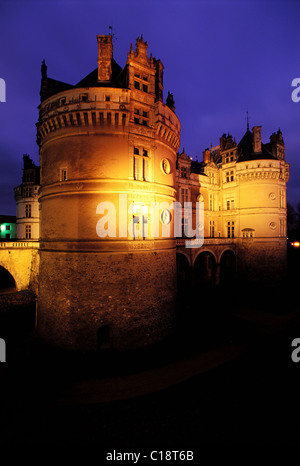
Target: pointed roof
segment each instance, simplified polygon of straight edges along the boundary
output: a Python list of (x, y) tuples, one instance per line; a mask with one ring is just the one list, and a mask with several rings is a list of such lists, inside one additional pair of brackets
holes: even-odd
[(253, 145), (253, 134), (247, 127), (247, 130), (242, 138), (238, 144), (238, 158), (237, 162), (264, 159), (276, 159), (267, 148), (265, 144), (261, 143), (261, 152), (254, 152)]
[(44, 59), (42, 65), (42, 77), (40, 94), (42, 102), (53, 95), (70, 89), (88, 87), (109, 87), (126, 88), (126, 77), (125, 68), (124, 71), (112, 57), (111, 63), (112, 71), (111, 79), (108, 83), (98, 82), (98, 67), (91, 72), (76, 84), (74, 85), (53, 79), (47, 76), (47, 68)]

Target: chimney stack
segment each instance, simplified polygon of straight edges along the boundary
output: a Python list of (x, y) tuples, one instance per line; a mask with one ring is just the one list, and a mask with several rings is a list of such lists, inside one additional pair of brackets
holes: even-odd
[(255, 126), (252, 128), (253, 136), (253, 149), (255, 153), (260, 153), (262, 149), (261, 146), (261, 126)]
[(205, 164), (206, 162), (206, 164), (210, 162), (210, 151), (208, 148), (204, 150), (203, 153), (203, 160)]
[(112, 36), (110, 35), (97, 35), (98, 51), (98, 82), (109, 82), (111, 78), (112, 70), (111, 63), (113, 55), (113, 51)]

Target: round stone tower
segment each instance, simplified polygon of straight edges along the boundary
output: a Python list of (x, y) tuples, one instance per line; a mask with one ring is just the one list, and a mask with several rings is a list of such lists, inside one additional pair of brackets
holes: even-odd
[[(147, 55), (147, 44), (142, 37), (137, 39), (135, 52), (131, 46), (126, 65), (123, 69), (113, 59), (112, 35), (98, 35), (98, 67), (75, 86), (48, 78), (45, 61), (42, 66), (41, 101), (37, 126), (37, 140), (40, 150), (41, 184), (40, 198), (41, 236), (37, 327), (40, 335), (47, 341), (64, 348), (83, 350), (92, 350), (102, 346), (123, 350), (143, 347), (160, 341), (171, 332), (176, 298), (176, 244), (173, 231), (172, 203), (175, 199), (176, 154), (180, 144), (180, 123), (176, 115), (172, 95), (163, 103), (163, 66), (161, 61)], [(165, 226), (170, 226), (170, 235), (165, 234)]]

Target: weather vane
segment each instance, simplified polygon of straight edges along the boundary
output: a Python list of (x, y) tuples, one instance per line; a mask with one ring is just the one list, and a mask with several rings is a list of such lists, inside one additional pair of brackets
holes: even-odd
[(115, 36), (115, 33), (113, 31), (113, 26), (109, 26), (109, 31), (110, 29), (109, 35), (111, 35), (113, 43), (116, 39), (117, 40)]

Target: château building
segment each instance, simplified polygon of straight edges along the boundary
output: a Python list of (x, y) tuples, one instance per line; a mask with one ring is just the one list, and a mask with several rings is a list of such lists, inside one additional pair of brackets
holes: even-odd
[[(163, 63), (147, 53), (148, 46), (142, 37), (137, 39), (135, 49), (131, 44), (125, 67), (121, 68), (113, 58), (112, 35), (98, 35), (98, 66), (78, 83), (71, 85), (48, 77), (46, 64), (43, 60), (37, 138), (40, 157), (40, 172), (28, 156), (24, 156), (24, 172), (21, 186), (15, 189), (17, 205), (17, 238), (39, 239), (39, 256), (37, 330), (46, 341), (65, 348), (88, 350), (104, 346), (122, 349), (143, 347), (160, 341), (172, 332), (179, 289), (191, 284), (197, 289), (210, 289), (225, 283), (235, 284), (239, 281), (275, 281), (284, 278), (286, 263), (286, 184), (289, 174), (289, 166), (285, 161), (285, 147), (281, 131), (272, 134), (268, 143), (261, 142), (261, 126), (248, 127), (239, 144), (230, 134), (221, 135), (218, 146), (204, 149), (202, 161), (195, 160), (184, 151), (180, 152), (180, 122), (176, 114), (173, 94), (169, 92), (165, 102), (163, 98)], [(192, 224), (202, 230), (203, 241), (193, 247), (187, 247), (186, 228), (189, 219), (183, 214), (179, 230), (174, 206), (190, 202)], [(204, 208), (203, 225), (197, 225), (197, 207), (200, 203)]]
[(39, 240), (39, 203), (40, 169), (32, 160), (29, 155), (25, 154), (23, 157), (23, 169), (22, 184), (14, 189), (16, 204), (16, 216), (17, 220), (16, 229), (16, 237), (20, 240)]

